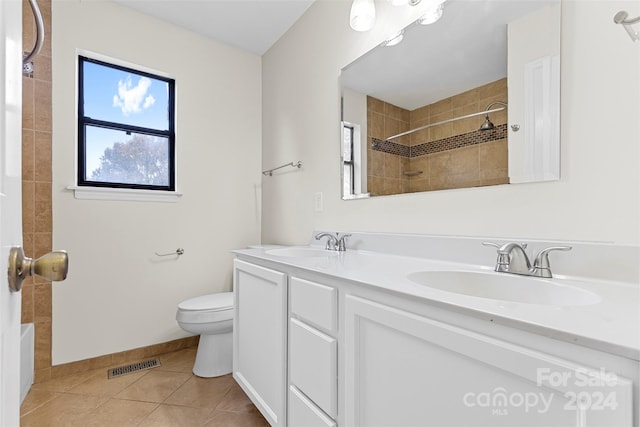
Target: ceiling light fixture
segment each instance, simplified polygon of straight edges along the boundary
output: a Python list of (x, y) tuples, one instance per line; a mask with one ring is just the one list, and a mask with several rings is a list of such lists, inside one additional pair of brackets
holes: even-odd
[(442, 17), (444, 8), (444, 2), (443, 2), (427, 10), (425, 14), (419, 18), (417, 22), (423, 25), (427, 25), (432, 24), (436, 22)]
[(640, 23), (640, 16), (636, 18), (631, 19), (627, 19), (629, 14), (625, 11), (619, 11), (614, 17), (614, 22), (617, 24), (622, 24), (624, 28), (634, 42), (640, 39), (640, 32), (631, 27), (635, 24)]
[(391, 5), (396, 6), (402, 6), (407, 5), (414, 6), (418, 5), (421, 1), (422, 0), (387, 0)]
[(382, 43), (381, 42), (381, 46), (388, 47), (394, 46), (398, 44), (403, 40), (404, 30), (401, 30), (393, 35), (388, 39)]
[(350, 25), (353, 30), (362, 32), (371, 30), (374, 25), (376, 16), (375, 9), (374, 0), (353, 0), (353, 1), (350, 13)]

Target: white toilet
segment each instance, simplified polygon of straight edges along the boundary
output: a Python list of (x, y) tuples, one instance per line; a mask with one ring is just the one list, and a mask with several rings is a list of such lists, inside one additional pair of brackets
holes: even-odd
[(224, 292), (222, 293), (210, 294), (185, 300), (178, 305), (176, 319), (181, 328), (190, 333), (200, 335), (196, 358), (192, 373), (200, 377), (215, 377), (232, 373), (232, 340), (233, 318), (233, 292)]

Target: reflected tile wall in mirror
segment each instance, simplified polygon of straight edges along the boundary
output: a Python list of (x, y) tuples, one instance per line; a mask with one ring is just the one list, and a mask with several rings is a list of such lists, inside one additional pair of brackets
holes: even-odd
[(392, 141), (385, 141), (387, 137), (412, 129), (473, 113), (484, 111), (492, 101), (507, 101), (507, 78), (499, 80), (419, 108), (409, 111), (372, 97), (367, 97), (367, 122), (368, 190), (371, 196), (504, 184), (509, 182), (508, 173), (507, 114), (506, 110), (489, 114), (497, 129), (489, 131), (478, 131), (485, 117), (478, 116), (439, 125), (396, 138)]

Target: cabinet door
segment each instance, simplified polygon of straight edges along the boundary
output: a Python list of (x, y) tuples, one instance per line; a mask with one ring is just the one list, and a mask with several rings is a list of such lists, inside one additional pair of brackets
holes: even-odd
[(516, 426), (630, 426), (632, 422), (632, 382), (603, 369), (580, 366), (572, 362), (453, 326), (382, 304), (353, 296), (345, 296), (345, 424), (351, 426)]
[(233, 339), (234, 346), (233, 363), (233, 377), (272, 426), (285, 426), (286, 376), (286, 289), (287, 277), (284, 273), (258, 266), (236, 259), (234, 263), (234, 293), (235, 309)]

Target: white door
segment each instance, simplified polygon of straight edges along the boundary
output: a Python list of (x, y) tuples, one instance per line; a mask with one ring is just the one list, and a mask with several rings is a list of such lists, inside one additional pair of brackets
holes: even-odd
[(7, 275), (9, 251), (12, 246), (22, 246), (21, 209), (21, 113), (22, 27), (22, 1), (0, 1), (0, 173), (0, 425), (10, 427), (19, 425), (20, 384), (19, 386), (21, 293), (9, 291)]

